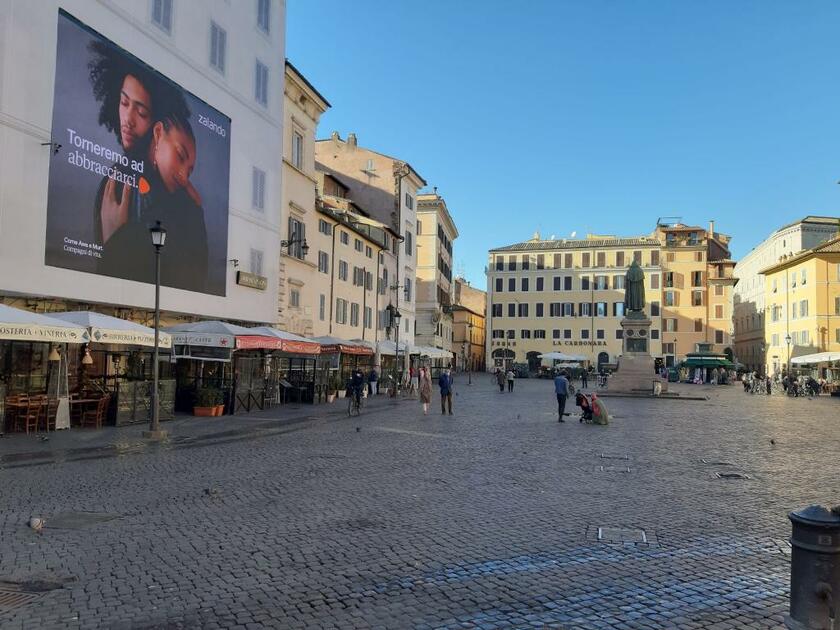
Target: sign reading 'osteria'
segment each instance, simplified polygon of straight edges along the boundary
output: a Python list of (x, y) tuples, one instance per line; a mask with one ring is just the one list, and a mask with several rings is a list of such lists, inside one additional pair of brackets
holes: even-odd
[(262, 290), (266, 290), (267, 286), (267, 277), (254, 274), (242, 271), (237, 271), (237, 284), (251, 288)]

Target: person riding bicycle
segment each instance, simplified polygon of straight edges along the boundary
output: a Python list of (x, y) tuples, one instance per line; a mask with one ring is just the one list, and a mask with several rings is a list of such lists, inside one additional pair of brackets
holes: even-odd
[(352, 371), (350, 383), (348, 388), (358, 403), (361, 404), (361, 399), (362, 389), (364, 385), (364, 375), (360, 369), (357, 368)]

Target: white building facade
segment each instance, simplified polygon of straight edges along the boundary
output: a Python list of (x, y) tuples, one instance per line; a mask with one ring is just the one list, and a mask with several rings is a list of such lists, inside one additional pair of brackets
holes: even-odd
[[(111, 268), (106, 263), (121, 254), (114, 247), (107, 257), (106, 216), (119, 218), (118, 230), (134, 221), (144, 223), (164, 212), (164, 204), (188, 203), (192, 220), (183, 225), (170, 218), (163, 255), (161, 307), (167, 315), (276, 323), (282, 185), (285, 6), (283, 0), (223, 1), (219, 0), (0, 0), (0, 59), (4, 60), (0, 84), (0, 299), (12, 303), (22, 299), (56, 303), (56, 308), (95, 306), (148, 310), (154, 305), (154, 285), (146, 271), (154, 266), (154, 250), (145, 224), (136, 230), (147, 242), (131, 241), (128, 251), (139, 254)], [(92, 65), (98, 50), (136, 69), (124, 72), (149, 77), (147, 84), (120, 79), (121, 90), (111, 110), (120, 108), (118, 128), (108, 131), (102, 121), (110, 103), (97, 95)], [(116, 203), (125, 204), (115, 211), (96, 187), (100, 178), (107, 194), (119, 177), (120, 159), (135, 183)], [(189, 112), (179, 120), (176, 105), (163, 117), (165, 99), (185, 99)], [(149, 148), (128, 159), (132, 142)], [(191, 269), (205, 273), (194, 285), (186, 272)], [(65, 63), (75, 74), (74, 84), (66, 86)], [(164, 154), (168, 149), (182, 164), (174, 166)], [(66, 171), (75, 174), (71, 180), (55, 181)], [(123, 118), (123, 107), (140, 118)], [(140, 130), (144, 107), (148, 130)], [(84, 204), (72, 201), (83, 194)]]
[(426, 185), (425, 181), (407, 162), (358, 145), (357, 135), (350, 133), (344, 141), (337, 132), (333, 132), (330, 138), (316, 141), (316, 165), (319, 170), (337, 178), (347, 186), (347, 195), (373, 218), (385, 224), (402, 237), (402, 242), (396, 243), (393, 250), (398, 262), (398, 275), (390, 280), (384, 304), (393, 304), (401, 313), (399, 339), (400, 344), (407, 343), (410, 347), (415, 344), (416, 321), (417, 231), (417, 192)]
[(765, 372), (764, 347), (766, 318), (765, 289), (765, 277), (758, 272), (776, 263), (783, 256), (790, 256), (814, 247), (836, 236), (840, 219), (836, 217), (808, 216), (778, 229), (736, 263), (733, 274), (737, 280), (733, 294), (733, 321), (735, 357), (747, 370)]

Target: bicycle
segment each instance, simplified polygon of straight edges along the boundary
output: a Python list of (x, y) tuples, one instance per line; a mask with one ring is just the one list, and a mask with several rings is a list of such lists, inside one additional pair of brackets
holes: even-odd
[(354, 415), (358, 416), (361, 414), (362, 402), (361, 391), (354, 391), (348, 398), (348, 416), (352, 417)]

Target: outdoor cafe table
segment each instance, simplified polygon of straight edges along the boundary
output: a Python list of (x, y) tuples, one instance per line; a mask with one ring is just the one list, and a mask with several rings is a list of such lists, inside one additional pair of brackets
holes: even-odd
[(46, 396), (40, 395), (33, 395), (35, 396), (30, 396), (28, 400), (20, 401), (21, 400), (14, 401), (6, 400), (4, 404), (5, 409), (4, 420), (4, 428), (6, 432), (10, 432), (13, 427), (15, 417), (17, 413), (28, 408), (32, 399), (35, 399), (39, 404), (41, 408), (47, 405), (47, 400)]

